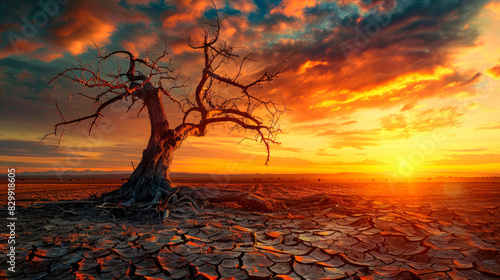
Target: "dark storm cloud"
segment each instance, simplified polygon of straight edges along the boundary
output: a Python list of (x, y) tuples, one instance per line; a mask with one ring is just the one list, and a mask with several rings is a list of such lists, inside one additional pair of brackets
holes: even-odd
[(284, 31), (279, 29), (281, 24), (296, 26), (298, 27), (296, 18), (286, 16), (282, 14), (278, 13), (279, 14), (272, 14), (267, 16), (259, 22), (259, 25), (263, 26), (265, 31), (268, 32), (274, 33), (274, 32), (278, 33)]
[[(354, 47), (361, 52), (373, 49), (384, 49), (390, 46), (400, 46), (400, 53), (412, 56), (432, 57), (441, 49), (447, 46), (472, 46), (479, 35), (476, 29), (472, 26), (464, 31), (464, 26), (468, 25), (486, 1), (462, 1), (400, 1), (389, 11), (376, 11), (362, 17), (355, 11), (342, 16), (337, 6), (333, 5), (319, 5), (307, 10), (306, 14), (317, 17), (317, 22), (325, 24), (328, 28), (322, 28), (311, 23), (314, 29), (324, 31), (314, 33), (315, 39), (303, 52), (306, 57), (314, 56), (319, 53), (324, 54), (332, 60), (344, 60), (344, 55), (340, 47), (340, 43), (344, 42)], [(356, 35), (360, 31), (367, 34), (360, 35), (358, 41)], [(362, 38), (369, 38), (364, 43)], [(378, 26), (379, 32), (374, 31)], [(324, 23), (329, 20), (329, 24)], [(328, 35), (330, 39), (326, 41)], [(370, 36), (373, 32), (374, 36)]]
[[(464, 27), (469, 23), (486, 1), (463, 1), (416, 1), (400, 11), (396, 5), (396, 10), (392, 13), (390, 23), (386, 29), (394, 29), (392, 37), (384, 37), (384, 40), (376, 40), (369, 46), (373, 48), (382, 48), (390, 44), (394, 44), (405, 42), (410, 46), (416, 44), (419, 48), (431, 50), (451, 45), (460, 46), (472, 46), (479, 34), (475, 28), (464, 31)], [(360, 23), (360, 29), (364, 29), (369, 23), (368, 19)]]

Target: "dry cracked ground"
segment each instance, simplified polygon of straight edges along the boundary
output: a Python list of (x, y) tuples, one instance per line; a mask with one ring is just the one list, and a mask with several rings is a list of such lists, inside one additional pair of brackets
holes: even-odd
[[(0, 256), (0, 278), (17, 279), (391, 279), (489, 279), (500, 278), (500, 207), (473, 209), (466, 214), (432, 206), (385, 202), (356, 196), (351, 198), (357, 203), (347, 206), (340, 203), (326, 208), (306, 208), (271, 214), (260, 213), (217, 207), (206, 207), (197, 213), (185, 213), (184, 218), (168, 218), (160, 223), (83, 219), (56, 207), (50, 211), (43, 208), (28, 208), (19, 213), (18, 227), (16, 273), (5, 273), (7, 266), (5, 253)], [(5, 241), (1, 246), (6, 249)]]

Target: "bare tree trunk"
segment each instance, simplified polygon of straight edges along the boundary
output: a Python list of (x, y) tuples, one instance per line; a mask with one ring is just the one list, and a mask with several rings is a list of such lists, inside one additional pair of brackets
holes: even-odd
[(169, 194), (174, 185), (169, 176), (170, 169), (173, 159), (174, 153), (180, 146), (183, 140), (179, 137), (176, 137), (175, 131), (168, 128), (168, 124), (161, 97), (160, 92), (149, 84), (145, 84), (143, 91), (145, 104), (148, 110), (151, 128), (151, 133), (147, 148), (143, 152), (141, 161), (130, 177), (128, 182), (124, 183), (118, 192), (122, 199), (129, 200), (123, 204), (131, 204), (135, 202), (158, 201)]
[(169, 177), (170, 168), (173, 159), (174, 153), (179, 146), (172, 137), (172, 131), (169, 130), (159, 137), (159, 140), (148, 146), (143, 152), (142, 160), (130, 177), (129, 181), (122, 186), (122, 190), (126, 196), (132, 199), (127, 203), (132, 203), (136, 201), (158, 201), (169, 193), (174, 184)]

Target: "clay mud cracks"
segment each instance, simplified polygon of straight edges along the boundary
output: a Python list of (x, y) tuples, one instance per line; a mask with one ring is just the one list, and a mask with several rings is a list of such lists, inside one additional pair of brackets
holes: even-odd
[(500, 277), (500, 255), (499, 208), (476, 209), (469, 215), (425, 206), (395, 205), (360, 198), (355, 211), (346, 212), (341, 209), (330, 209), (275, 214), (255, 213), (216, 208), (203, 210), (196, 216), (181, 220), (169, 220), (159, 224), (116, 222), (91, 222), (85, 219), (47, 218), (39, 210), (19, 219), (15, 273), (7, 273), (7, 256), (0, 256), (1, 278), (14, 279), (261, 279), (492, 279)]

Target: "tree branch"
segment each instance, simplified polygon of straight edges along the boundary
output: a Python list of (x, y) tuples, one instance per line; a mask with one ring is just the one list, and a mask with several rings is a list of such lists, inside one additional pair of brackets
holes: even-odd
[(208, 124), (217, 123), (223, 123), (232, 122), (236, 124), (245, 129), (252, 130), (256, 131), (259, 137), (261, 142), (263, 142), (265, 146), (267, 151), (267, 155), (265, 164), (267, 165), (270, 159), (270, 144), (281, 144), (270, 137), (265, 137), (263, 130), (267, 130), (270, 135), (279, 132), (279, 130), (275, 130), (271, 127), (266, 126), (262, 125), (252, 125), (245, 122), (239, 119), (232, 117), (221, 117), (217, 118), (213, 118), (207, 119), (199, 125), (201, 126), (200, 133), (203, 134)]
[(89, 136), (92, 129), (96, 124), (97, 120), (101, 116), (101, 111), (108, 106), (124, 98), (128, 94), (123, 94), (113, 97), (115, 98), (110, 99), (98, 107), (98, 108), (93, 114), (82, 117), (77, 118), (67, 121), (62, 114), (60, 110), (56, 99), (56, 106), (60, 115), (64, 122), (57, 123), (54, 127), (54, 131), (50, 133), (44, 135), (40, 141), (35, 145), (37, 146), (47, 137), (51, 135), (57, 136), (57, 131), (60, 126), (63, 126), (63, 130), (59, 138), (57, 147), (59, 147), (60, 141), (62, 136), (66, 130), (67, 125), (74, 123), (79, 123), (82, 121), (89, 119), (93, 119), (90, 125), (88, 131)]

